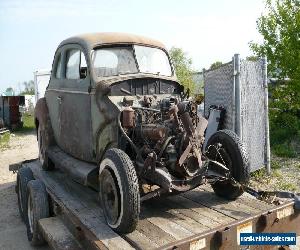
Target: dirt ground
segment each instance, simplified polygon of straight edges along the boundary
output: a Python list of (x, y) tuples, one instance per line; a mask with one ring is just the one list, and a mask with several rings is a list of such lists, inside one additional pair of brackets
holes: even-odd
[[(17, 197), (14, 188), (16, 178), (16, 174), (8, 171), (9, 164), (17, 163), (21, 161), (36, 158), (38, 157), (38, 149), (35, 132), (31, 132), (21, 136), (11, 136), (9, 144), (6, 149), (0, 149), (0, 249), (20, 249), (24, 250), (37, 249), (45, 250), (50, 248), (47, 246), (35, 248), (28, 243), (26, 233), (26, 229), (19, 215), (17, 201)], [(266, 173), (260, 173), (252, 176), (251, 185), (258, 189), (267, 189), (271, 190), (280, 188), (284, 190), (294, 188), (294, 192), (299, 192), (300, 185), (300, 159), (288, 160), (273, 158), (273, 168), (275, 166), (272, 176), (266, 177)], [(299, 246), (297, 247), (292, 247), (292, 249), (299, 249)], [(300, 240), (298, 236), (297, 240), (299, 245)], [(294, 183), (291, 185), (286, 185), (286, 183)]]
[(37, 158), (38, 154), (38, 148), (35, 134), (33, 132), (22, 136), (11, 136), (11, 139), (7, 149), (3, 150), (0, 149), (0, 221), (0, 249), (16, 250), (19, 249), (25, 250), (38, 249), (42, 250), (49, 249), (49, 246), (35, 248), (31, 246), (27, 239), (25, 226), (21, 220), (18, 209), (17, 198), (14, 187), (16, 175), (8, 171), (9, 164), (17, 163), (27, 159)]

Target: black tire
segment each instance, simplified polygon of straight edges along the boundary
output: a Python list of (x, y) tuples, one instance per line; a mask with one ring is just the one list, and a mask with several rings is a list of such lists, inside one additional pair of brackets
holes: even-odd
[(36, 246), (41, 245), (45, 243), (45, 241), (39, 227), (38, 222), (40, 219), (49, 217), (49, 205), (48, 196), (45, 185), (39, 180), (33, 180), (28, 183), (27, 190), (28, 188), (27, 215), (27, 224), (26, 222), (27, 230), (27, 236), (32, 245)]
[(27, 215), (27, 202), (28, 198), (27, 185), (29, 181), (34, 180), (34, 178), (31, 169), (27, 167), (23, 167), (21, 168), (20, 168), (17, 174), (17, 178), (16, 189), (18, 200), (18, 206), (20, 215), (23, 221), (26, 223)]
[(134, 165), (126, 153), (119, 149), (113, 148), (106, 151), (104, 158), (100, 165), (99, 180), (100, 199), (106, 221), (109, 226), (115, 231), (119, 233), (129, 233), (135, 230), (139, 218), (140, 208), (140, 197), (138, 180)]
[[(208, 157), (213, 160), (220, 161), (221, 164), (225, 162), (230, 171), (231, 176), (235, 180), (218, 181), (212, 184), (212, 188), (217, 195), (227, 199), (233, 200), (237, 198), (244, 192), (242, 184), (247, 184), (249, 180), (250, 176), (249, 162), (249, 158), (245, 147), (238, 136), (232, 131), (228, 130), (219, 130), (209, 138), (206, 149)], [(221, 150), (219, 151), (222, 155), (222, 162), (218, 157), (214, 148), (209, 145), (221, 145)]]
[(54, 168), (54, 164), (48, 156), (47, 152), (48, 144), (49, 144), (47, 140), (47, 130), (41, 128), (43, 127), (39, 126), (37, 128), (37, 132), (39, 152), (39, 159), (42, 165), (42, 168), (47, 171), (53, 170)]

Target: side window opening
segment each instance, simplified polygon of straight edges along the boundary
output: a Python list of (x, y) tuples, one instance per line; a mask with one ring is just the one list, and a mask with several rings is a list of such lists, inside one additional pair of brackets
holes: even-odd
[(61, 78), (62, 70), (62, 59), (61, 52), (58, 56), (57, 64), (56, 65), (56, 69), (55, 76), (58, 80), (59, 79)]
[(66, 78), (69, 79), (80, 79), (79, 71), (80, 59), (80, 51), (75, 49), (74, 49), (67, 51), (67, 57), (66, 74)]
[(68, 51), (67, 52), (67, 57), (66, 74), (66, 78), (69, 79), (82, 79), (86, 78), (87, 74), (87, 66), (84, 54), (83, 53), (83, 52), (77, 49), (72, 49)]
[(87, 75), (87, 65), (84, 54), (81, 50), (80, 57), (80, 79), (84, 79)]

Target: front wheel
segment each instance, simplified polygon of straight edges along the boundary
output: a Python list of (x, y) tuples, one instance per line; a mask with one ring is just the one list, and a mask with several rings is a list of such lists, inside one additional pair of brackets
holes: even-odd
[(245, 147), (238, 136), (233, 132), (229, 130), (219, 130), (209, 138), (206, 149), (206, 153), (208, 158), (216, 161), (224, 165), (229, 169), (230, 173), (227, 180), (219, 180), (212, 184), (212, 188), (217, 195), (227, 199), (233, 200), (240, 196), (244, 192), (243, 188), (241, 184), (247, 184), (249, 180), (250, 176), (249, 167), (249, 158), (247, 153)]
[(106, 221), (109, 226), (115, 231), (119, 233), (129, 233), (135, 230), (138, 221), (140, 210), (140, 197), (138, 180), (134, 165), (126, 153), (119, 149), (114, 148), (109, 150), (105, 153), (104, 160), (100, 163), (99, 181), (100, 199)]

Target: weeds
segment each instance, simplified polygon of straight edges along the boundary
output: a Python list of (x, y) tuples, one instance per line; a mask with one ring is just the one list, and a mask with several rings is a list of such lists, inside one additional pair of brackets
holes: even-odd
[(297, 189), (296, 185), (292, 183), (280, 182), (279, 185), (279, 189), (281, 190), (292, 191), (296, 191)]
[(10, 133), (5, 133), (1, 135), (0, 136), (0, 149), (3, 149), (8, 148), (10, 137)]
[(271, 168), (277, 170), (275, 169), (280, 169), (281, 168), (281, 164), (277, 161), (273, 160), (272, 162), (271, 160)]

